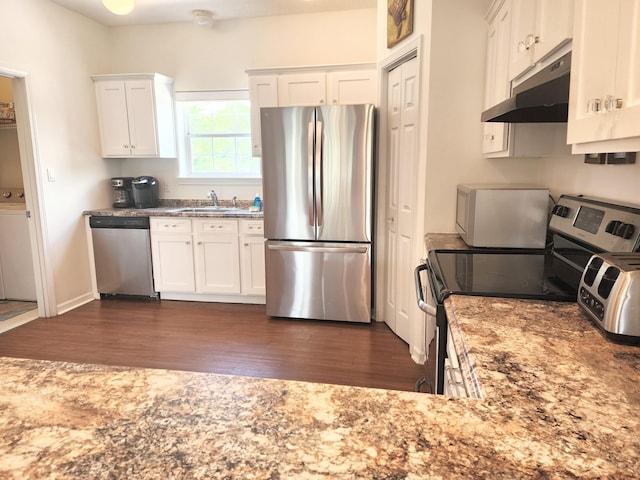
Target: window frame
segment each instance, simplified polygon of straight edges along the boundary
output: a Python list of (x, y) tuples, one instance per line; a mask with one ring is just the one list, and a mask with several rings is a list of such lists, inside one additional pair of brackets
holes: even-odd
[[(185, 113), (181, 103), (189, 101), (206, 101), (243, 100), (250, 101), (248, 90), (210, 90), (208, 91), (177, 91), (175, 95), (177, 120), (178, 140), (179, 179), (180, 183), (190, 184), (209, 183), (213, 181), (231, 184), (261, 184), (261, 170), (258, 174), (234, 172), (229, 174), (193, 173), (189, 148), (189, 139), (185, 117)], [(251, 138), (250, 126), (247, 137)]]

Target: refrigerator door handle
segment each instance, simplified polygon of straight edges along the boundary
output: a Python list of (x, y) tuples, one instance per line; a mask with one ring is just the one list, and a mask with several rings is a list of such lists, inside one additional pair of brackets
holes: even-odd
[(323, 156), (322, 146), (323, 122), (317, 120), (316, 125), (315, 152), (315, 196), (316, 204), (317, 226), (321, 226), (323, 223), (323, 207), (322, 203), (323, 191), (322, 179), (323, 169)]
[(308, 190), (307, 194), (308, 198), (308, 222), (311, 227), (315, 226), (314, 215), (314, 146), (315, 126), (314, 122), (308, 122), (307, 162), (308, 168), (307, 174), (308, 178), (307, 188)]
[(285, 251), (294, 251), (318, 253), (367, 253), (368, 248), (367, 246), (349, 247), (322, 247), (310, 246), (310, 247), (286, 245), (267, 245), (268, 250)]

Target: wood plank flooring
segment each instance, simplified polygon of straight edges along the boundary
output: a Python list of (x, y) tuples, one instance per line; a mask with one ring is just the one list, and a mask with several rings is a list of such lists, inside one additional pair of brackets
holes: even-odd
[(263, 305), (220, 304), (212, 303), (107, 299), (93, 302), (58, 317), (36, 320), (0, 335), (0, 356), (140, 367), (159, 368), (360, 386), (412, 391), (417, 379), (423, 376), (423, 368), (411, 361), (407, 345), (383, 323), (359, 324), (269, 318)]

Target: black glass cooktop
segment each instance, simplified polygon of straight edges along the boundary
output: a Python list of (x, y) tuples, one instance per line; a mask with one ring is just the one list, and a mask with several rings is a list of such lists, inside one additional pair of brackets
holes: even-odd
[(440, 302), (450, 294), (458, 294), (482, 296), (565, 301), (576, 301), (581, 272), (576, 271), (549, 252), (537, 250), (508, 251), (502, 250), (436, 250), (429, 253), (429, 262), (432, 273), (431, 278), (434, 294)]

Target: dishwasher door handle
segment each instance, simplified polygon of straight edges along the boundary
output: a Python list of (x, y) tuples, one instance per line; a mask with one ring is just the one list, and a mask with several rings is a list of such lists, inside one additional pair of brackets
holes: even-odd
[(417, 303), (420, 309), (428, 315), (436, 317), (437, 312), (435, 307), (427, 303), (424, 299), (423, 288), (421, 279), (420, 275), (422, 271), (429, 270), (429, 267), (427, 263), (423, 263), (417, 267), (414, 271), (414, 278), (415, 282)]

